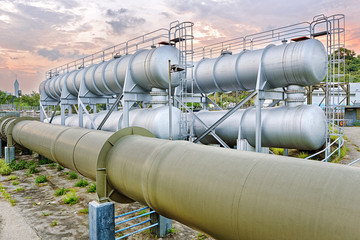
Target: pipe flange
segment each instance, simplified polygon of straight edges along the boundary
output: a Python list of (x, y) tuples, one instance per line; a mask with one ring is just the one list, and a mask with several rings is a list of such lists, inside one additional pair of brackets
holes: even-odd
[(149, 137), (155, 137), (151, 132), (143, 128), (139, 127), (129, 127), (120, 130), (111, 135), (104, 144), (99, 153), (97, 161), (96, 177), (96, 181), (97, 189), (96, 187), (97, 195), (98, 199), (100, 203), (104, 202), (108, 202), (110, 199), (117, 202), (124, 203), (130, 203), (135, 201), (123, 195), (115, 190), (107, 180), (106, 165), (107, 155), (111, 148), (115, 145), (117, 141), (123, 137), (131, 135), (137, 135)]

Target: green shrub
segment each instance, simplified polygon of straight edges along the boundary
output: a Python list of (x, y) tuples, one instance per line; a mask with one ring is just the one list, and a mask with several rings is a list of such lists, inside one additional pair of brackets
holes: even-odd
[(55, 196), (60, 196), (64, 195), (68, 192), (70, 191), (70, 190), (63, 187), (62, 188), (58, 188), (55, 192)]
[(20, 188), (15, 189), (16, 192), (23, 191), (23, 188), (20, 187)]
[(96, 183), (95, 183), (91, 185), (87, 190), (88, 193), (96, 192)]
[(279, 155), (283, 155), (284, 151), (284, 149), (282, 148), (270, 148), (270, 149), (274, 154)]
[(42, 157), (38, 160), (38, 164), (41, 165), (49, 164), (54, 163), (53, 161), (48, 159), (44, 157)]
[(78, 178), (78, 174), (77, 174), (74, 172), (70, 172), (69, 177), (69, 179), (74, 180), (72, 179), (77, 179)]
[(4, 176), (6, 175), (10, 175), (12, 171), (11, 167), (7, 164), (5, 163), (0, 169), (0, 174)]
[(65, 204), (69, 204), (70, 206), (77, 203), (79, 199), (79, 198), (76, 194), (76, 192), (71, 191), (67, 193), (63, 198), (63, 200)]
[(301, 152), (296, 156), (299, 158), (303, 158), (303, 159), (309, 156), (309, 154), (305, 152)]
[(50, 213), (42, 212), (43, 217), (44, 216), (48, 216), (52, 214)]
[(85, 187), (90, 184), (88, 182), (86, 179), (82, 179), (78, 181), (75, 185), (75, 187)]
[(41, 176), (37, 176), (35, 179), (36, 184), (47, 182), (47, 178), (46, 175), (39, 175)]
[(26, 161), (25, 168), (27, 168), (28, 169), (34, 165), (37, 166), (36, 162), (32, 160), (27, 162)]
[(51, 168), (53, 168), (57, 167), (57, 164), (53, 162), (49, 164), (50, 169)]
[(15, 180), (12, 182), (12, 185), (19, 185), (19, 182)]
[(5, 160), (0, 158), (0, 168), (2, 168), (6, 163), (6, 161)]
[(60, 165), (57, 166), (57, 171), (60, 171), (65, 170), (63, 169), (65, 168)]

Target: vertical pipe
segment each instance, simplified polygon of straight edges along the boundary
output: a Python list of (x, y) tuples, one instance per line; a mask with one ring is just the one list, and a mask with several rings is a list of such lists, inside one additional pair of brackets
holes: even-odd
[(169, 80), (168, 97), (169, 113), (169, 140), (172, 140), (172, 112), (171, 95), (171, 60), (168, 60), (169, 72)]

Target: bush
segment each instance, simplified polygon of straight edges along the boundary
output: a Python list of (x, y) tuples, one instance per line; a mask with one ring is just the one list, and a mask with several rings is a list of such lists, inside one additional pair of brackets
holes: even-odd
[(68, 192), (63, 198), (63, 200), (65, 204), (69, 204), (70, 206), (77, 203), (79, 198), (76, 194), (76, 192), (70, 191), (72, 192)]
[(35, 178), (36, 185), (37, 184), (47, 182), (47, 178), (46, 175), (41, 175)]
[(44, 157), (40, 157), (38, 161), (38, 164), (41, 165), (49, 164), (54, 163), (53, 161), (48, 159)]
[(88, 193), (96, 192), (96, 183), (95, 183), (91, 185), (87, 190)]
[(7, 164), (5, 163), (0, 169), (0, 174), (4, 176), (6, 175), (10, 175), (12, 171), (11, 167)]
[(84, 179), (82, 179), (78, 181), (75, 185), (75, 187), (87, 187), (85, 186), (89, 185), (88, 181)]
[(65, 170), (63, 169), (65, 168), (60, 165), (57, 166), (57, 171), (60, 171)]
[(36, 166), (37, 166), (36, 162), (32, 160), (27, 162), (26, 161), (25, 168), (29, 169), (31, 167), (35, 165)]
[(63, 187), (62, 188), (58, 188), (55, 192), (55, 196), (60, 196), (64, 195), (68, 192), (70, 191), (70, 190)]
[(69, 179), (74, 180), (72, 179), (77, 179), (78, 177), (78, 175), (74, 172), (70, 172), (69, 177)]

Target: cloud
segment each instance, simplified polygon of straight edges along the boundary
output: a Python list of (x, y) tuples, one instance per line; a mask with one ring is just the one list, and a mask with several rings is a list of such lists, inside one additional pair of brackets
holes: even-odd
[(145, 23), (146, 21), (144, 18), (131, 16), (134, 15), (128, 10), (124, 8), (122, 8), (118, 10), (114, 10), (108, 9), (106, 12), (106, 16), (110, 18), (112, 20), (105, 22), (110, 25), (112, 29), (115, 33), (120, 34), (124, 32), (127, 29), (136, 27)]
[(80, 56), (79, 51), (76, 50), (72, 52), (67, 52), (63, 53), (61, 52), (57, 49), (49, 49), (44, 48), (40, 49), (36, 52), (41, 56), (53, 61), (57, 60), (61, 58), (73, 59), (77, 59), (83, 57), (83, 55), (81, 55)]

